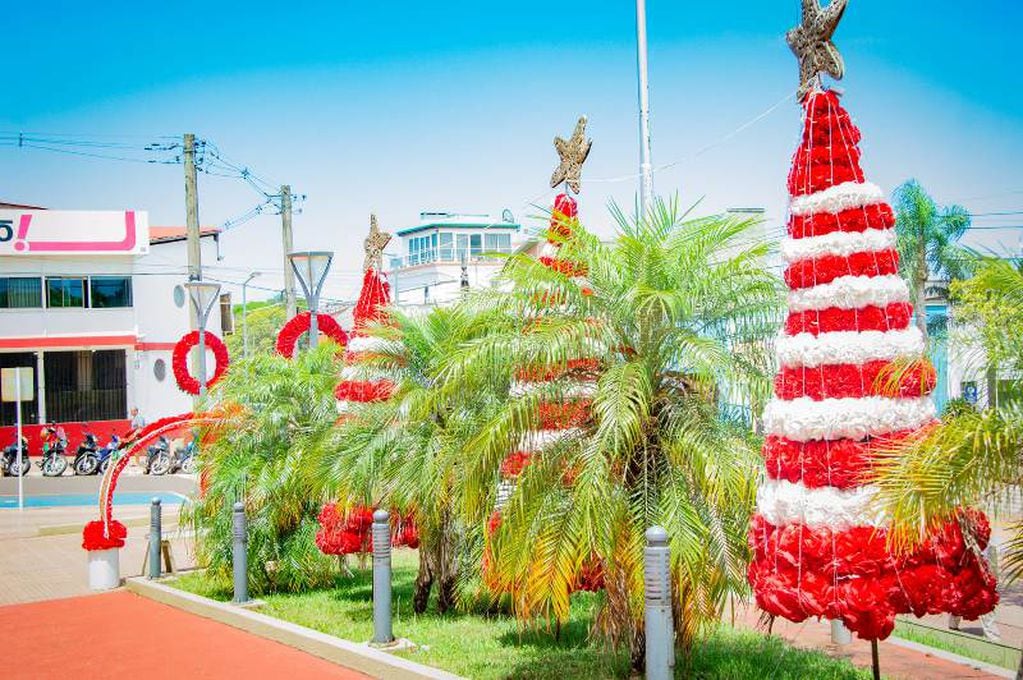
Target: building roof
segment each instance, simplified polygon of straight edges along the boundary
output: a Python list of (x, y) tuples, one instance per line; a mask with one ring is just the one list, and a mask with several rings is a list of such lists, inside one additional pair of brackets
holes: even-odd
[(488, 229), (507, 229), (518, 230), (522, 227), (516, 222), (508, 210), (500, 217), (484, 214), (472, 214), (441, 212), (420, 212), (420, 223), (413, 226), (397, 230), (396, 235), (400, 237), (424, 230), (436, 228), (461, 229), (465, 228)]
[[(187, 228), (183, 226), (150, 226), (149, 230), (150, 242), (152, 244), (173, 242), (187, 239)], [(200, 237), (209, 236), (218, 236), (221, 230), (216, 227), (200, 227)]]
[(0, 201), (0, 209), (29, 210), (42, 210), (46, 209), (44, 207)]

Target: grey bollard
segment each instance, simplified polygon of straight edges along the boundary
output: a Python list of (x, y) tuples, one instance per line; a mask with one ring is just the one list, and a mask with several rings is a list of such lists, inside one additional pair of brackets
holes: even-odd
[(839, 618), (830, 620), (831, 632), (831, 643), (837, 645), (846, 645), (852, 643), (852, 633)]
[(374, 628), (373, 645), (387, 645), (394, 641), (392, 624), (391, 548), (389, 514), (386, 510), (378, 509), (373, 514), (372, 534), (373, 552), (373, 610)]
[(645, 635), (646, 641), (645, 656), (646, 680), (668, 680), (673, 677), (673, 669), (675, 664), (674, 633), (672, 607), (672, 594), (670, 566), (670, 549), (668, 545), (668, 535), (665, 529), (659, 526), (653, 526), (646, 531), (647, 545), (644, 550), (645, 605)]
[(233, 507), (233, 559), (234, 603), (248, 603), (247, 562), (247, 531), (244, 505), (240, 502), (236, 502)]
[(162, 536), (161, 513), (161, 499), (154, 497), (151, 503), (151, 516), (149, 542), (149, 552), (148, 556), (149, 564), (149, 568), (148, 579), (159, 579), (161, 576), (161, 558)]

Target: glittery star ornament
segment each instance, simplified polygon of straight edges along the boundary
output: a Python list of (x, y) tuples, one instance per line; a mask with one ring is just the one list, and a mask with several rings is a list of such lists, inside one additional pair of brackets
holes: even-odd
[(573, 192), (577, 194), (581, 191), (581, 168), (589, 153), (593, 140), (587, 140), (585, 136), (586, 116), (580, 116), (572, 136), (567, 140), (555, 136), (554, 144), (560, 159), (560, 164), (553, 174), (551, 180), (551, 188), (556, 187), (562, 183), (566, 183)]
[(849, 0), (832, 0), (826, 7), (822, 8), (819, 0), (802, 0), (802, 23), (786, 33), (786, 41), (799, 61), (800, 71), (800, 87), (798, 93), (800, 99), (804, 98), (814, 87), (820, 74), (826, 73), (839, 80), (844, 76), (844, 63), (840, 53), (832, 41), (832, 37), (847, 6)]
[(380, 272), (382, 268), (382, 258), (383, 250), (392, 238), (391, 234), (379, 230), (376, 214), (372, 214), (370, 218), (370, 229), (369, 234), (364, 242), (365, 257), (363, 267), (364, 271), (374, 270)]

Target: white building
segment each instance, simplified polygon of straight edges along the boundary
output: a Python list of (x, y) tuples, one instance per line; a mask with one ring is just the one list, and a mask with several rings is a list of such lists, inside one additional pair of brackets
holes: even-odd
[(397, 231), (399, 254), (390, 255), (387, 273), (396, 303), (403, 306), (444, 304), (455, 300), (464, 286), (474, 289), (490, 286), (493, 278), (503, 265), (503, 259), (487, 257), (488, 253), (510, 254), (521, 245), (523, 239), (521, 227), (506, 209), (501, 216), (439, 212), (422, 212), (418, 224)]
[[(34, 368), (35, 399), (21, 403), (32, 453), (39, 451), (35, 439), (42, 423), (63, 423), (74, 445), (83, 423), (101, 438), (125, 430), (130, 409), (137, 406), (147, 421), (190, 410), (192, 398), (177, 388), (171, 366), (171, 352), (177, 340), (189, 330), (188, 296), (182, 285), (187, 269), (185, 229), (149, 227), (147, 213), (140, 211), (50, 211), (0, 203), (0, 367), (26, 366)], [(5, 402), (0, 410), (0, 443), (13, 442), (14, 404)], [(205, 230), (200, 241), (204, 263), (216, 262), (219, 244), (217, 230)], [(221, 306), (230, 304), (228, 297), (212, 313), (207, 327), (222, 336)]]

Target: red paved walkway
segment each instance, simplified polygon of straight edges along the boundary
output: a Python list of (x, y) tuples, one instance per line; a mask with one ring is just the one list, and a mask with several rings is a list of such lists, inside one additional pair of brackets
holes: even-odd
[(19, 640), (16, 656), (3, 661), (2, 677), (6, 679), (147, 679), (300, 678), (304, 680), (363, 680), (368, 677), (278, 643), (260, 638), (234, 628), (122, 591), (113, 593), (0, 607), (0, 628), (10, 640)]

